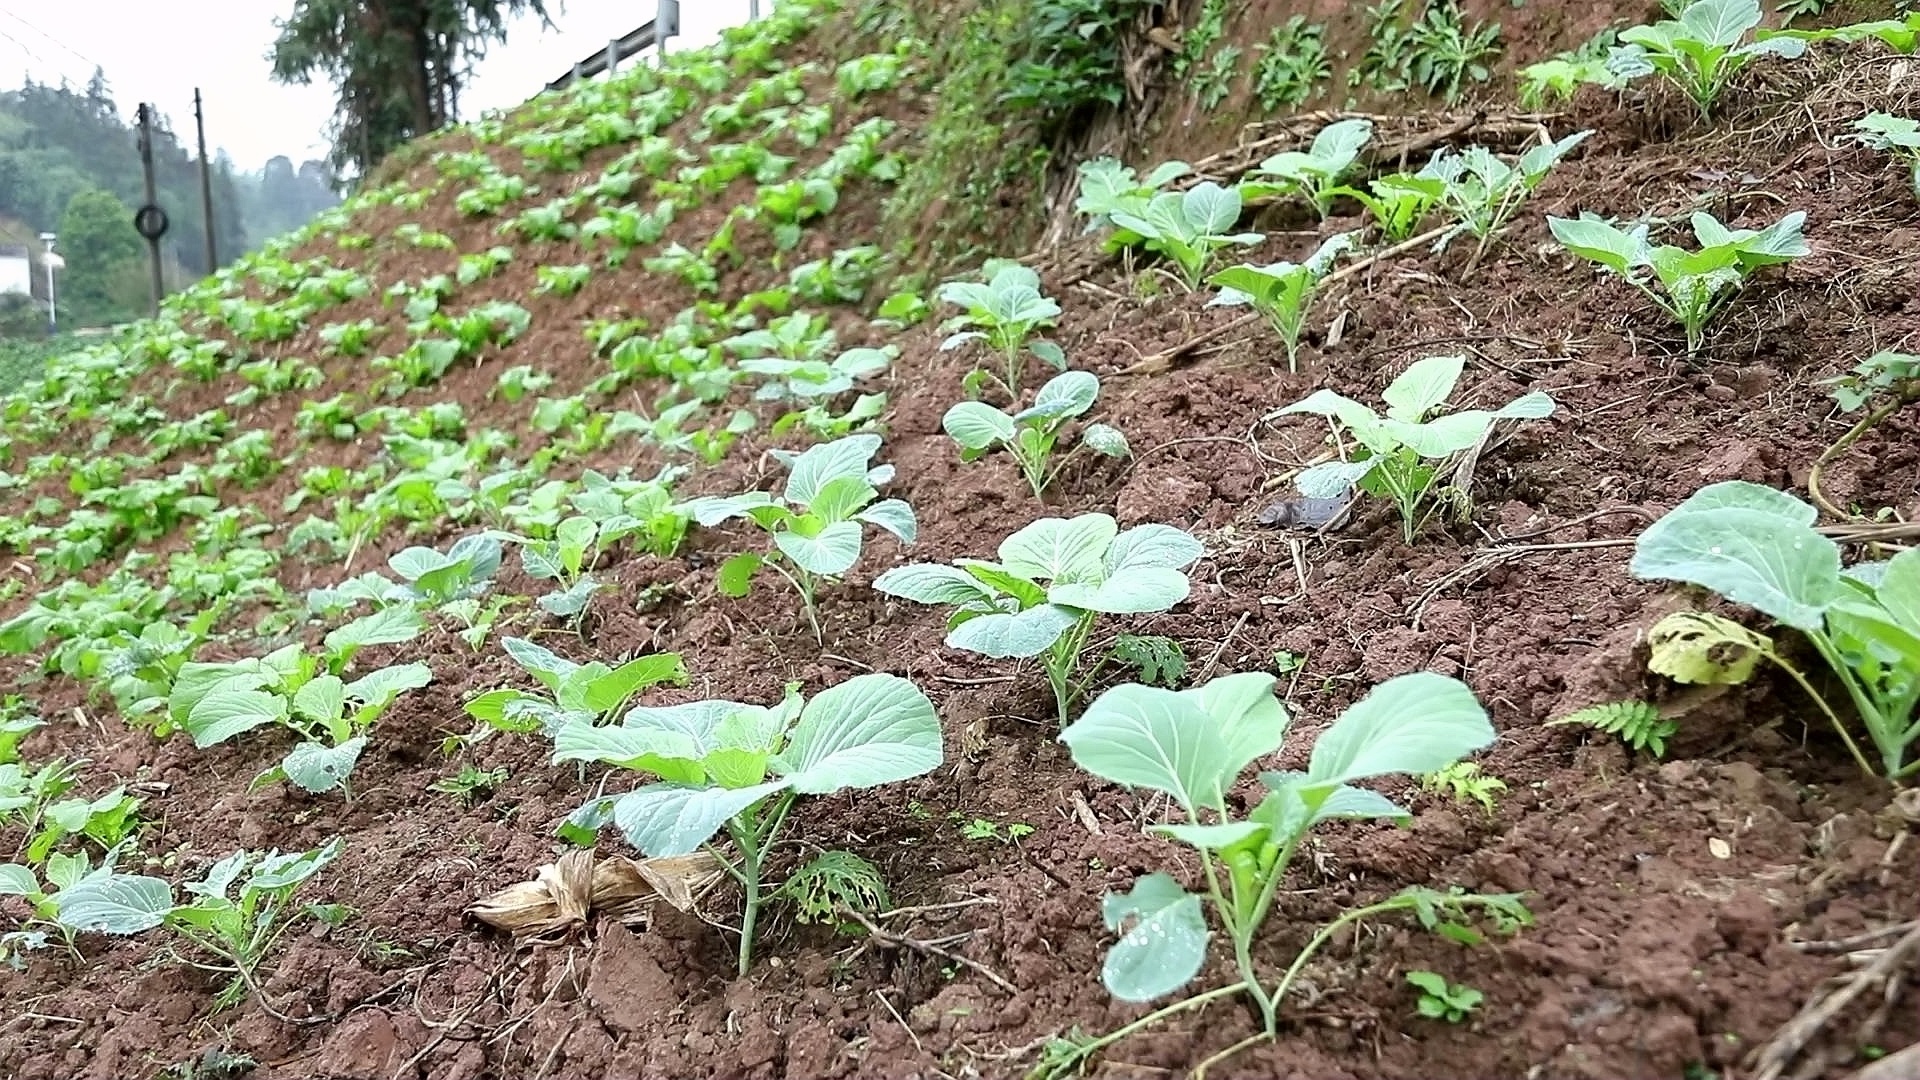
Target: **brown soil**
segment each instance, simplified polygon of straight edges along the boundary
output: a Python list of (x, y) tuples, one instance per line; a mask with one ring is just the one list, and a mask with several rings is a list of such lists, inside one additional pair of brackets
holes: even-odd
[[(27, 758), (88, 757), (88, 790), (133, 784), (155, 820), (142, 849), (177, 853), (176, 880), (239, 847), (297, 849), (346, 835), (347, 851), (307, 894), (356, 910), (344, 927), (295, 935), (263, 967), (261, 998), (212, 1014), (218, 981), (172, 958), (158, 939), (84, 940), (79, 963), (48, 952), (0, 982), (0, 1076), (39, 1080), (149, 1076), (211, 1048), (253, 1056), (256, 1076), (353, 1078), (1019, 1076), (1051, 1035), (1105, 1032), (1141, 1014), (1102, 989), (1100, 895), (1156, 868), (1194, 874), (1175, 847), (1143, 833), (1165, 810), (1077, 772), (1053, 736), (1050, 699), (1038, 675), (944, 648), (938, 613), (876, 595), (871, 577), (897, 563), (979, 556), (1036, 516), (1098, 511), (1192, 528), (1208, 545), (1190, 602), (1125, 628), (1179, 639), (1199, 679), (1302, 659), (1282, 680), (1300, 735), (1273, 765), (1298, 767), (1312, 735), (1375, 682), (1416, 669), (1462, 677), (1489, 706), (1501, 738), (1480, 760), (1510, 788), (1491, 815), (1400, 784), (1386, 792), (1417, 809), (1412, 827), (1332, 826), (1321, 833), (1261, 936), (1256, 961), (1276, 973), (1328, 918), (1416, 883), (1526, 893), (1537, 924), (1512, 940), (1470, 951), (1388, 919), (1340, 937), (1308, 970), (1276, 1042), (1242, 1051), (1210, 1075), (1326, 1078), (1732, 1076), (1848, 959), (1807, 947), (1915, 918), (1920, 852), (1881, 786), (1861, 780), (1805, 699), (1784, 679), (1695, 703), (1663, 764), (1549, 720), (1589, 703), (1669, 694), (1644, 672), (1644, 628), (1696, 599), (1631, 579), (1625, 562), (1638, 529), (1705, 483), (1736, 478), (1801, 490), (1809, 464), (1847, 425), (1820, 384), (1877, 347), (1909, 347), (1920, 304), (1920, 216), (1898, 173), (1866, 149), (1825, 146), (1804, 121), (1757, 100), (1735, 130), (1667, 138), (1582, 102), (1599, 134), (1557, 174), (1469, 281), (1464, 249), (1390, 259), (1327, 293), (1297, 375), (1267, 334), (1238, 334), (1161, 377), (1121, 372), (1232, 318), (1151, 272), (1050, 283), (1067, 310), (1057, 337), (1076, 364), (1106, 377), (1098, 416), (1128, 433), (1138, 457), (1079, 469), (1041, 506), (1003, 458), (962, 466), (938, 424), (973, 356), (937, 350), (932, 327), (902, 337), (883, 456), (921, 517), (922, 540), (909, 554), (885, 539), (822, 603), (828, 648), (815, 647), (791, 595), (766, 583), (740, 602), (714, 596), (718, 562), (749, 541), (741, 529), (696, 530), (676, 559), (616, 558), (581, 639), (549, 632), (541, 640), (576, 659), (672, 649), (686, 657), (694, 684), (659, 696), (773, 700), (790, 679), (813, 691), (868, 669), (910, 676), (936, 701), (947, 735), (947, 765), (917, 783), (803, 805), (790, 837), (860, 851), (888, 875), (901, 936), (944, 940), (977, 966), (781, 921), (767, 930), (754, 974), (733, 978), (730, 933), (669, 910), (637, 934), (608, 924), (567, 946), (525, 952), (470, 925), (463, 909), (559, 853), (550, 831), (600, 780), (548, 764), (541, 740), (495, 735), (470, 751), (476, 766), (508, 768), (508, 783), (472, 808), (426, 787), (454, 769), (441, 740), (466, 730), (465, 699), (524, 678), (493, 643), (475, 653), (444, 631), (366, 660), (427, 659), (436, 679), (386, 714), (344, 800), (245, 783), (287, 748), (266, 737), (200, 751), (101, 721), (76, 684), (0, 665), (54, 722), (26, 744)], [(1386, 507), (1369, 502), (1327, 535), (1259, 527), (1258, 512), (1322, 446), (1323, 428), (1267, 415), (1322, 384), (1369, 401), (1411, 359), (1465, 352), (1462, 407), (1545, 389), (1561, 404), (1552, 420), (1522, 426), (1480, 462), (1469, 522), (1428, 528), (1409, 548)], [(1671, 214), (1703, 198), (1740, 226), (1804, 207), (1815, 255), (1756, 283), (1691, 361), (1639, 297), (1548, 247), (1544, 213)], [(581, 299), (525, 298), (534, 262), (461, 296), (562, 305), (540, 337), (402, 401), (458, 400), (474, 428), (522, 424), (525, 411), (487, 398), (500, 365), (536, 361), (571, 389), (599, 373), (576, 325), (617, 312), (662, 321), (688, 301), (637, 275), (600, 274)], [(1835, 503), (1913, 512), (1920, 497), (1920, 415), (1909, 409), (1860, 442), (1826, 477)], [(1220, 1004), (1120, 1043), (1097, 1067), (1104, 1078), (1176, 1075), (1256, 1030), (1246, 1010)], [(1912, 975), (1897, 1009), (1858, 1006), (1832, 1022), (1802, 1076), (1842, 1076), (1869, 1051), (1920, 1041)], [(1483, 990), (1486, 1004), (1458, 1027), (1418, 1018), (1403, 973), (1424, 967)], [(764, 484), (774, 470), (759, 440), (692, 476), (692, 494)], [(879, 194), (846, 202), (806, 258), (872, 233)], [(375, 289), (444, 269), (451, 255), (383, 263)], [(296, 446), (290, 399), (243, 419)], [(960, 836), (975, 817), (1034, 827), (1014, 843)], [(728, 295), (774, 279), (753, 240)], [(272, 521), (295, 480), (285, 474), (249, 497)], [(1281, 233), (1253, 255), (1298, 258), (1318, 237)], [(333, 581), (338, 568), (287, 562), (289, 588)], [(168, 403), (177, 416), (219, 402), (229, 384)], [(313, 462), (360, 461), (364, 448), (320, 443)], [(656, 467), (624, 447), (587, 465)], [(475, 249), (474, 225), (424, 216)], [(370, 567), (407, 539), (390, 535), (360, 558)], [(723, 891), (704, 913), (723, 926), (736, 917)], [(363, 300), (337, 317), (394, 317)], [(347, 365), (315, 397), (356, 385)], [(535, 591), (510, 568), (501, 589)]]

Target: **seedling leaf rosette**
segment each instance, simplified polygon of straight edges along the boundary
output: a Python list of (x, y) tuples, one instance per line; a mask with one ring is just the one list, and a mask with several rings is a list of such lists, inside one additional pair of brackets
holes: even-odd
[(1189, 984), (1203, 969), (1213, 932), (1208, 914), (1231, 941), (1239, 981), (1184, 999), (1101, 1037), (1057, 1050), (1047, 1075), (1061, 1076), (1099, 1049), (1169, 1014), (1233, 994), (1247, 993), (1260, 1009), (1267, 1038), (1275, 1033), (1278, 1008), (1308, 960), (1344, 925), (1395, 910), (1412, 911), (1427, 926), (1469, 943), (1479, 936), (1465, 921), (1474, 910), (1489, 915), (1498, 929), (1513, 930), (1529, 919), (1517, 896), (1468, 894), (1417, 887), (1339, 916), (1312, 937), (1271, 992), (1253, 966), (1252, 944), (1298, 846), (1318, 823), (1337, 818), (1410, 819), (1408, 811), (1356, 781), (1397, 773), (1428, 775), (1491, 743), (1495, 733), (1471, 691), (1457, 680), (1430, 673), (1409, 674), (1382, 683), (1315, 739), (1306, 772), (1260, 772), (1258, 779), (1266, 793), (1254, 809), (1240, 816), (1227, 796), (1247, 767), (1282, 747), (1290, 720), (1270, 674), (1242, 672), (1181, 692), (1126, 683), (1104, 692), (1060, 735), (1079, 767), (1108, 782), (1165, 794), (1185, 820), (1152, 830), (1196, 851), (1204, 888), (1191, 892), (1164, 871), (1146, 874), (1126, 893), (1108, 893), (1102, 915), (1117, 937), (1103, 965), (1102, 980), (1115, 997), (1130, 1003), (1157, 1000)]
[[(1816, 530), (1817, 510), (1791, 495), (1741, 480), (1704, 487), (1641, 533), (1630, 567), (1635, 576), (1700, 585), (1803, 633), (1840, 683), (1855, 707), (1884, 775), (1896, 779), (1920, 773), (1920, 760), (1907, 760), (1920, 732), (1920, 552), (1908, 549), (1887, 561), (1842, 568), (1839, 546)], [(1841, 719), (1815, 687), (1761, 636), (1736, 626), (1722, 635), (1787, 670), (1821, 709), (1864, 772), (1876, 770)]]
[(1010, 535), (998, 548), (999, 563), (962, 558), (952, 565), (916, 564), (890, 569), (874, 581), (876, 590), (919, 603), (954, 606), (945, 644), (996, 659), (1041, 657), (1064, 726), (1075, 690), (1073, 681), (1098, 615), (1164, 612), (1186, 599), (1190, 586), (1183, 569), (1205, 554), (1199, 540), (1171, 526), (1150, 523), (1122, 531), (1109, 514), (1087, 514), (1071, 519), (1043, 518)]
[(1098, 377), (1085, 371), (1066, 371), (1054, 377), (1039, 390), (1032, 406), (1009, 414), (978, 401), (957, 402), (942, 418), (942, 429), (962, 447), (962, 461), (975, 461), (997, 446), (1003, 447), (1015, 458), (1037, 499), (1081, 449), (1112, 457), (1124, 457), (1132, 453), (1124, 434), (1107, 424), (1088, 424), (1080, 435), (1080, 446), (1054, 463), (1054, 450), (1065, 425), (1092, 408), (1100, 389)]
[[(591, 831), (611, 822), (647, 857), (673, 856), (708, 847), (744, 888), (745, 905), (738, 958), (742, 976), (750, 970), (756, 923), (768, 891), (762, 881), (766, 858), (798, 797), (877, 787), (929, 773), (942, 761), (940, 726), (932, 704), (912, 683), (888, 673), (856, 676), (805, 701), (792, 686), (781, 703), (771, 708), (722, 700), (630, 709), (618, 725), (600, 726), (583, 717), (569, 721), (555, 733), (554, 761), (596, 761), (649, 774), (658, 779), (624, 795), (589, 802), (569, 820)], [(723, 830), (734, 845), (733, 859), (713, 848), (712, 839)]]
[(1451, 394), (1464, 368), (1464, 356), (1430, 357), (1415, 362), (1384, 391), (1385, 416), (1326, 388), (1278, 411), (1280, 415), (1306, 413), (1328, 417), (1359, 443), (1357, 460), (1325, 462), (1301, 471), (1295, 485), (1308, 498), (1337, 498), (1353, 487), (1390, 498), (1400, 511), (1405, 541), (1412, 544), (1445, 459), (1480, 444), (1497, 421), (1550, 417), (1556, 406), (1549, 395), (1537, 391), (1526, 394), (1496, 410), (1475, 409), (1429, 417)]

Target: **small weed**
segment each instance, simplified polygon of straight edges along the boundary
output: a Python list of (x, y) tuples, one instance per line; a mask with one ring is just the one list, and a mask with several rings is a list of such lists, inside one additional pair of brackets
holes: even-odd
[(1324, 42), (1324, 25), (1307, 23), (1304, 16), (1294, 15), (1285, 24), (1274, 27), (1267, 41), (1258, 47), (1260, 55), (1254, 73), (1254, 95), (1263, 110), (1270, 112), (1302, 105), (1314, 94), (1317, 84), (1331, 77), (1331, 66)]
[(960, 830), (964, 838), (975, 841), (997, 841), (1003, 844), (1011, 844), (1030, 835), (1035, 831), (1033, 826), (1022, 822), (1010, 823), (1003, 828), (997, 823), (985, 818), (976, 818), (962, 824)]
[(1443, 1020), (1451, 1024), (1460, 1024), (1480, 1005), (1484, 997), (1480, 991), (1464, 984), (1448, 984), (1444, 977), (1432, 971), (1417, 970), (1406, 973), (1406, 981), (1421, 991), (1417, 1007), (1420, 1016)]
[(1194, 92), (1202, 108), (1210, 112), (1216, 109), (1231, 93), (1243, 50), (1236, 45), (1226, 45), (1215, 52), (1206, 65), (1198, 72), (1193, 81)]
[(1496, 795), (1507, 790), (1507, 785), (1498, 777), (1482, 774), (1477, 763), (1469, 761), (1459, 761), (1440, 770), (1421, 776), (1421, 788), (1431, 794), (1450, 793), (1456, 803), (1478, 802), (1490, 817), (1495, 813)]
[(428, 786), (431, 791), (451, 795), (464, 806), (471, 806), (491, 796), (508, 778), (508, 771), (504, 766), (484, 771), (468, 762), (453, 776), (443, 778)]

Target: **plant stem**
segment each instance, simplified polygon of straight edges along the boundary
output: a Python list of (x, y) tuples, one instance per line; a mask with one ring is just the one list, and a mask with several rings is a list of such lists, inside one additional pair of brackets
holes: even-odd
[(785, 792), (772, 810), (751, 826), (738, 817), (729, 821), (727, 828), (740, 851), (740, 860), (737, 875), (743, 884), (745, 894), (738, 959), (738, 974), (743, 977), (750, 971), (754, 938), (760, 910), (766, 897), (761, 884), (765, 853), (772, 845), (795, 798), (792, 792)]
[(1204, 1005), (1212, 1001), (1230, 996), (1248, 989), (1245, 983), (1236, 983), (1196, 994), (1159, 1009), (1125, 1025), (1080, 1047), (1077, 1060), (1085, 1060), (1098, 1051), (1166, 1018)]
[(1047, 675), (1055, 696), (1059, 724), (1064, 729), (1068, 723), (1072, 691), (1071, 676), (1092, 625), (1093, 613), (1085, 614), (1049, 648), (1044, 662)]
[(793, 573), (789, 573), (776, 558), (767, 558), (762, 565), (771, 567), (791, 584), (799, 594), (803, 603), (803, 611), (818, 643), (824, 645), (824, 636), (815, 609), (815, 592), (816, 584), (812, 575), (802, 568), (796, 566)]

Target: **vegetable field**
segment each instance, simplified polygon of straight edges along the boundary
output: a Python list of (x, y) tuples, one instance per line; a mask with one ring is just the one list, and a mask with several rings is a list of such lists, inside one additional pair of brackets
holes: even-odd
[[(1536, 5), (1389, 4), (1317, 25), (1261, 5), (1031, 2), (1023, 52), (976, 64), (995, 6), (930, 19), (907, 6), (793, 1), (720, 43), (441, 133), (399, 153), (340, 209), (173, 299), (158, 318), (58, 357), (0, 408), (0, 1075), (11, 1077), (1147, 1077), (1880, 1077), (1920, 1038), (1920, 260), (1918, 16), (1863, 22), (1730, 0), (1630, 11), (1586, 46)], [(991, 176), (955, 164), (996, 141), (1033, 150)]]

